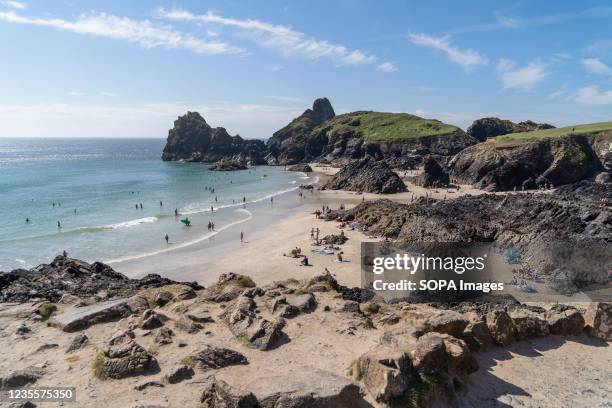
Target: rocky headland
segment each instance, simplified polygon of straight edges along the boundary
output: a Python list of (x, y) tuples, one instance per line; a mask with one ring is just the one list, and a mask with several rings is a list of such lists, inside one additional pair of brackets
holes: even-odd
[(238, 135), (234, 136), (229, 135), (225, 128), (220, 127), (214, 128), (207, 124), (203, 117), (198, 112), (188, 112), (184, 115), (179, 117), (174, 123), (174, 127), (169, 130), (167, 142), (162, 154), (162, 161), (215, 162), (224, 159), (230, 159), (241, 162), (250, 162), (254, 164), (262, 164), (265, 156), (265, 144), (260, 140), (245, 140)]
[(494, 117), (487, 117), (475, 120), (467, 130), (467, 134), (480, 141), (484, 141), (488, 138), (514, 133), (520, 133), (555, 128), (554, 126), (546, 123), (536, 123), (530, 120), (525, 121), (523, 122), (515, 123), (509, 120), (505, 120)]
[(383, 161), (376, 161), (371, 158), (367, 157), (363, 159), (353, 161), (345, 166), (321, 187), (321, 189), (340, 190), (356, 191), (380, 194), (391, 194), (407, 191), (405, 184), (395, 172)]

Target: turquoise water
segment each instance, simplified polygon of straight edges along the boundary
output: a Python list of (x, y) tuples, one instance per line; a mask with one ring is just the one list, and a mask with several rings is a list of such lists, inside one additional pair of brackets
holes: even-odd
[[(165, 141), (160, 139), (0, 139), (0, 270), (34, 266), (48, 261), (65, 249), (71, 256), (90, 261), (101, 260), (108, 262), (137, 258), (190, 245), (213, 235), (207, 228), (208, 221), (214, 221), (216, 232), (249, 219), (253, 215), (248, 209), (253, 203), (270, 202), (270, 197), (296, 190), (299, 184), (313, 181), (301, 173), (286, 172), (283, 168), (259, 166), (247, 171), (225, 172), (210, 172), (207, 165), (192, 163), (166, 163), (159, 159)], [(186, 227), (179, 221), (186, 216), (192, 221), (192, 227)], [(164, 234), (169, 234), (170, 246), (164, 240)], [(181, 214), (180, 218), (174, 216), (175, 207)], [(142, 202), (143, 210), (134, 208)], [(206, 187), (216, 189), (213, 194)], [(248, 204), (241, 204), (244, 196)]]

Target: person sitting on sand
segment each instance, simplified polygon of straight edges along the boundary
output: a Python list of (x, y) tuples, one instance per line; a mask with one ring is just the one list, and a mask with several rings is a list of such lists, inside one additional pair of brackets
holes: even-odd
[(343, 256), (342, 258), (343, 252), (341, 251), (339, 252), (337, 252), (337, 262), (343, 262)]
[(309, 266), (308, 256), (304, 256), (301, 262), (301, 265), (305, 266)]

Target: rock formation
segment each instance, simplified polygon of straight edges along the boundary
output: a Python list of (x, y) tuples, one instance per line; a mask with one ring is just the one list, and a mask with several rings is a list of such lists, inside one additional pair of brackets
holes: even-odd
[(167, 161), (210, 162), (215, 162), (221, 159), (228, 158), (243, 162), (250, 162), (254, 164), (262, 164), (265, 153), (265, 144), (260, 140), (245, 140), (238, 135), (232, 136), (227, 133), (226, 129), (221, 127), (213, 128), (207, 124), (203, 117), (197, 112), (188, 112), (184, 115), (179, 117), (174, 123), (174, 127), (169, 130), (167, 142), (162, 155), (162, 160)]
[[(174, 281), (155, 274), (150, 274), (140, 279), (129, 279), (124, 275), (115, 271), (109, 266), (100, 262), (89, 263), (59, 255), (49, 264), (43, 264), (29, 270), (19, 269), (8, 272), (0, 272), (0, 302), (24, 302), (30, 299), (46, 299), (53, 302), (57, 302), (65, 295), (73, 295), (83, 299), (95, 296), (105, 292), (105, 299), (131, 296), (141, 289), (158, 287), (178, 283)], [(183, 283), (196, 289), (203, 288), (196, 283)]]
[(325, 184), (321, 189), (360, 191), (374, 193), (389, 194), (407, 191), (405, 185), (396, 173), (392, 171), (386, 163), (382, 161), (375, 161), (369, 157), (363, 159), (354, 161), (344, 167)]
[(449, 176), (447, 172), (443, 169), (433, 156), (428, 155), (423, 158), (423, 173), (418, 178), (417, 183), (425, 187), (446, 187), (449, 183)]
[(230, 159), (225, 158), (218, 161), (208, 168), (214, 171), (226, 171), (245, 170), (249, 168), (246, 163), (238, 160)]
[(328, 98), (319, 98), (314, 101), (312, 109), (308, 109), (301, 115), (291, 121), (288, 125), (274, 133), (267, 143), (268, 155), (266, 158), (269, 164), (274, 165), (283, 165), (300, 163), (313, 156), (311, 149), (316, 149), (317, 140), (310, 139), (310, 132), (316, 127), (335, 116), (335, 113)]
[(606, 152), (601, 146), (612, 143), (612, 133), (605, 132), (597, 134), (585, 134), (575, 133), (554, 137), (541, 137), (504, 140), (504, 136), (466, 148), (454, 157), (449, 164), (451, 176), (490, 191), (500, 191), (516, 189), (532, 189), (550, 184), (557, 186), (571, 183), (594, 176), (604, 168), (602, 153)]
[(467, 134), (480, 141), (484, 141), (488, 138), (507, 134), (533, 131), (554, 128), (552, 125), (545, 123), (536, 123), (530, 120), (523, 122), (515, 123), (511, 121), (501, 119), (494, 117), (486, 117), (474, 121), (467, 131)]

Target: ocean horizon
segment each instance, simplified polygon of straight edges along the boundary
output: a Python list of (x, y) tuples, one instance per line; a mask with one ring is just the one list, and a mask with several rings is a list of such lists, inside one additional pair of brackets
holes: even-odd
[[(224, 172), (210, 171), (205, 163), (164, 163), (160, 158), (165, 140), (152, 138), (82, 138), (0, 138), (0, 205), (3, 217), (0, 227), (0, 270), (5, 271), (17, 268), (29, 268), (48, 261), (65, 250), (72, 256), (89, 261), (115, 262), (141, 258), (192, 245), (253, 217), (250, 207), (278, 195), (296, 190), (300, 184), (313, 181), (304, 173), (287, 172), (281, 167), (256, 166), (244, 171)], [(215, 222), (215, 231), (207, 230), (208, 221)], [(189, 228), (180, 221), (186, 217), (192, 222)], [(169, 245), (164, 238), (167, 233), (169, 237)], [(175, 216), (175, 209), (181, 216)]]

